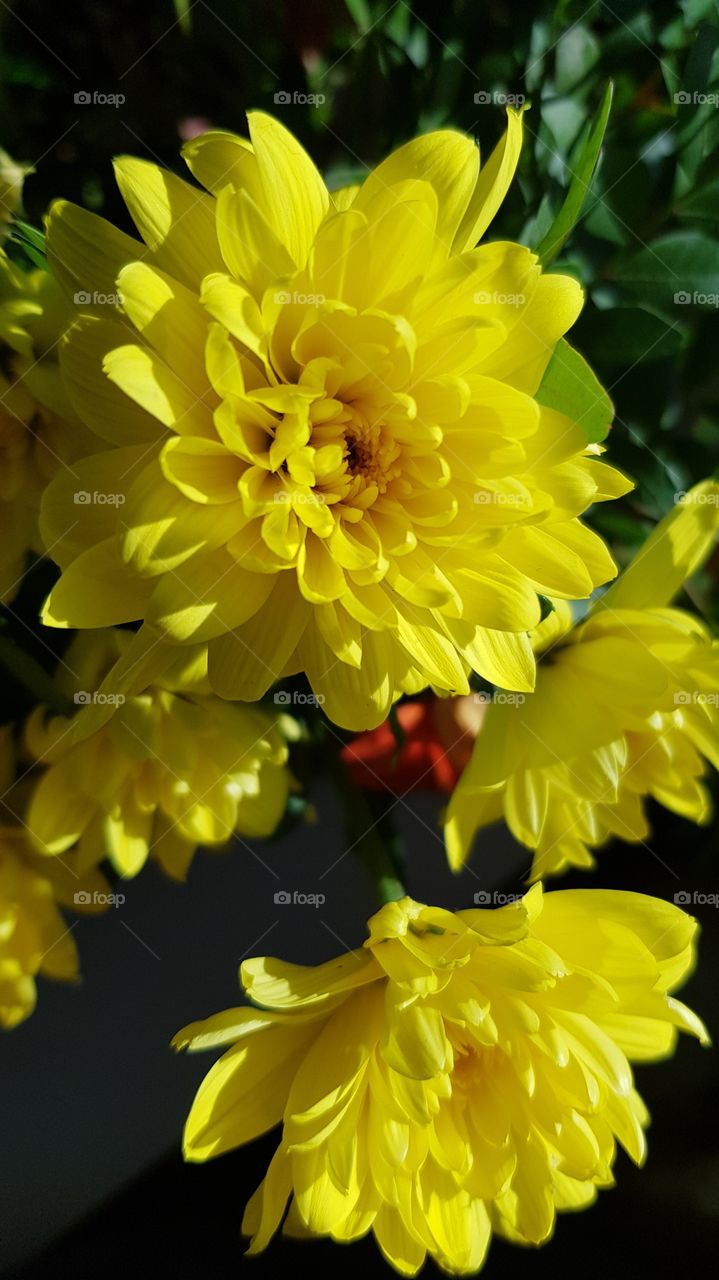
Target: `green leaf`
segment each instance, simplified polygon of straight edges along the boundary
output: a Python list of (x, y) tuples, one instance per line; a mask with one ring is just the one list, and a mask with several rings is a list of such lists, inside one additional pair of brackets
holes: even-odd
[(542, 117), (554, 136), (558, 151), (565, 157), (580, 135), (582, 129), (586, 123), (586, 112), (584, 106), (573, 97), (562, 96), (542, 103)]
[(29, 259), (35, 266), (45, 270), (48, 268), (44, 233), (20, 219), (16, 219), (11, 226), (10, 239), (21, 248)]
[(690, 28), (695, 27), (700, 21), (714, 16), (712, 12), (715, 7), (714, 0), (679, 0), (679, 8), (683, 11), (685, 23)]
[(719, 177), (711, 181), (682, 200), (677, 207), (676, 211), (680, 218), (688, 218), (719, 223)]
[(345, 0), (346, 6), (356, 25), (365, 33), (372, 24), (372, 14), (367, 0)]
[(535, 397), (539, 403), (563, 413), (581, 427), (590, 443), (598, 442), (605, 438), (613, 419), (614, 409), (608, 395), (583, 357), (562, 338), (556, 347)]
[(719, 241), (700, 231), (688, 230), (669, 233), (655, 240), (619, 267), (616, 278), (630, 291), (644, 301), (673, 310), (679, 306), (678, 318), (686, 319), (691, 313), (690, 308), (716, 309), (716, 299), (719, 295)]
[(621, 306), (594, 312), (582, 327), (582, 345), (592, 353), (592, 358), (600, 367), (621, 368), (625, 374), (634, 366), (639, 369), (644, 364), (671, 358), (678, 352), (682, 343), (682, 330), (673, 327), (664, 319), (638, 307), (625, 307)]
[(555, 59), (555, 78), (558, 91), (564, 93), (571, 91), (589, 72), (600, 56), (600, 47), (599, 42), (586, 26), (575, 23), (563, 34), (557, 43)]
[(590, 185), (598, 160), (608, 121), (613, 95), (613, 83), (609, 82), (598, 110), (579, 155), (567, 196), (552, 226), (536, 249), (542, 266), (546, 267), (557, 255), (577, 222), (590, 189)]
[(698, 170), (704, 159), (711, 151), (706, 126), (714, 113), (716, 105), (716, 94), (710, 94), (712, 66), (716, 49), (719, 44), (719, 31), (714, 25), (707, 23), (700, 27), (689, 53), (682, 78), (681, 90), (674, 94), (674, 101), (677, 106), (677, 138), (678, 160), (675, 181), (675, 194), (680, 197), (692, 190)]
[(177, 21), (181, 29), (185, 35), (189, 34), (191, 27), (191, 9), (194, 7), (189, 0), (173, 0)]

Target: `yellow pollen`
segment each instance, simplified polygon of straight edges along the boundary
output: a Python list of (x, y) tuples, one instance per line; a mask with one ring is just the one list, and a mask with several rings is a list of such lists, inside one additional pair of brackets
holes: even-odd
[(382, 424), (365, 422), (358, 414), (353, 414), (352, 422), (346, 427), (344, 435), (345, 449), (345, 458), (347, 469), (352, 476), (361, 478), (367, 484), (375, 484), (380, 493), (384, 493), (391, 481), (401, 473), (400, 459), (401, 449), (389, 432)]

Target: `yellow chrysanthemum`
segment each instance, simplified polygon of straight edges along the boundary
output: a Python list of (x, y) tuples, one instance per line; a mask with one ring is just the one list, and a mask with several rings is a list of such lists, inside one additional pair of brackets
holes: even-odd
[[(75, 719), (57, 715), (47, 719), (45, 709), (39, 706), (27, 720), (26, 743), (32, 758), (47, 766), (34, 786), (26, 817), (27, 828), (39, 853), (60, 855), (77, 846), (78, 866), (83, 870), (108, 857), (121, 876), (133, 876), (143, 867), (150, 852), (173, 878), (183, 879), (197, 845), (223, 846), (235, 835), (254, 837), (271, 835), (284, 815), (290, 783), (287, 746), (276, 721), (260, 708), (229, 705), (211, 694), (206, 683), (206, 653), (184, 650), (184, 664), (166, 672), (162, 680), (135, 697), (99, 705), (107, 722), (86, 736), (77, 735)], [(110, 631), (76, 636), (65, 656), (57, 681), (60, 690), (81, 703), (92, 702), (103, 675), (131, 640), (129, 633)]]
[(262, 1250), (280, 1225), (291, 1196), (284, 1232), (352, 1240), (372, 1230), (386, 1258), (402, 1273), (415, 1274), (428, 1254), (450, 1273), (468, 1273), (480, 1269), (493, 1231), (520, 1243), (540, 1244), (552, 1233), (556, 1212), (589, 1205), (599, 1187), (610, 1186), (617, 1141), (637, 1163), (644, 1159), (647, 1112), (633, 1085), (630, 1061), (652, 1061), (671, 1053), (680, 1027), (705, 1040), (702, 1022), (670, 994), (692, 966), (695, 922), (672, 904), (628, 892), (576, 891), (546, 895), (536, 886), (522, 900), (498, 910), (445, 911), (405, 899), (385, 906), (371, 919), (365, 947), (311, 969), (268, 958), (246, 961), (240, 970), (247, 993), (260, 1008), (235, 1008), (188, 1026), (174, 1039), (175, 1048), (227, 1048), (200, 1087), (186, 1125), (185, 1155), (202, 1161), (249, 1140), (282, 1122), (281, 1140), (266, 1177), (247, 1207), (242, 1230), (253, 1237), (249, 1252)]
[(40, 500), (45, 486), (59, 468), (96, 447), (96, 439), (78, 419), (64, 392), (58, 360), (58, 341), (70, 321), (70, 309), (54, 279), (45, 271), (22, 272), (0, 249), (0, 600), (5, 603), (11, 601), (20, 584), (28, 551), (44, 554), (38, 527)]
[[(600, 461), (578, 425), (534, 398), (553, 350), (581, 311), (582, 289), (566, 275), (542, 274), (535, 254), (515, 243), (478, 244), (506, 193), (520, 152), (521, 114), (510, 111), (507, 134), (482, 170), (473, 140), (451, 131), (429, 134), (402, 147), (370, 173), (361, 187), (330, 195), (311, 160), (281, 124), (258, 112), (249, 115), (251, 142), (215, 131), (189, 142), (184, 157), (207, 195), (147, 162), (123, 157), (116, 164), (119, 186), (145, 245), (66, 202), (53, 207), (47, 228), (51, 261), (68, 290), (104, 300), (75, 324), (62, 351), (66, 383), (77, 412), (105, 443), (105, 450), (51, 485), (44, 502), (42, 532), (64, 572), (43, 613), (49, 625), (91, 627), (143, 619), (146, 644), (207, 642), (211, 685), (223, 698), (256, 700), (279, 678), (305, 671), (331, 719), (355, 730), (380, 723), (397, 695), (427, 686), (466, 693), (470, 668), (509, 688), (531, 689), (535, 666), (527, 633), (540, 619), (537, 592), (585, 597), (616, 570), (602, 540), (576, 519), (595, 501), (627, 491), (627, 481)], [(76, 487), (112, 498), (76, 509), (71, 530), (68, 514)]]
[[(78, 957), (74, 936), (59, 909), (59, 904), (69, 906), (75, 911), (100, 911), (106, 906), (108, 885), (97, 870), (82, 874), (74, 857), (46, 861), (33, 852), (23, 827), (3, 805), (0, 827), (0, 1026), (10, 1030), (32, 1013), (36, 1002), (36, 980), (37, 975), (70, 982), (78, 977)], [(12, 784), (10, 740), (9, 731), (5, 726), (0, 733), (0, 783), (4, 802)]]
[(719, 769), (719, 644), (696, 616), (668, 606), (684, 582), (709, 554), (719, 528), (719, 483), (709, 480), (696, 486), (657, 527), (619, 580), (601, 597), (585, 621), (563, 636), (549, 632), (550, 647), (539, 664), (536, 690), (522, 703), (490, 705), (472, 755), (448, 806), (445, 834), (450, 865), (459, 870), (468, 856), (476, 831), (503, 816), (515, 837), (534, 851), (532, 878), (543, 878), (572, 866), (592, 867), (591, 850), (615, 835), (629, 842), (643, 840), (650, 834), (643, 801), (650, 796), (672, 810), (701, 824), (711, 817), (711, 798), (701, 779), (708, 761)]

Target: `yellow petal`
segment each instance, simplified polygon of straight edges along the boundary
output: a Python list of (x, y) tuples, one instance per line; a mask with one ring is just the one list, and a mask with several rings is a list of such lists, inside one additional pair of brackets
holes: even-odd
[(272, 1128), (281, 1119), (290, 1085), (308, 1042), (314, 1033), (311, 1026), (280, 1026), (270, 1025), (232, 1047), (209, 1072), (200, 1086), (185, 1126), (184, 1141), (185, 1158), (192, 1161), (202, 1161), (247, 1142)]
[(237, 276), (257, 299), (261, 299), (266, 288), (294, 272), (295, 264), (280, 236), (245, 189), (235, 190), (227, 186), (219, 195), (217, 205), (217, 230), (219, 243), (223, 258), (232, 275)]
[(197, 397), (208, 396), (210, 391), (203, 361), (203, 351), (207, 335), (207, 319), (195, 295), (177, 281), (144, 263), (134, 263), (122, 269), (118, 277), (118, 288), (121, 294), (123, 309), (135, 327), (162, 358), (174, 370)]
[(263, 696), (269, 688), (281, 678), (310, 617), (309, 608), (299, 595), (294, 573), (282, 572), (275, 577), (271, 592), (261, 609), (250, 619), (231, 633), (217, 638), (210, 643), (208, 655), (209, 678), (214, 691), (222, 697), (254, 701)]
[(505, 133), (488, 160), (481, 168), (467, 209), (457, 234), (454, 249), (459, 252), (474, 246), (482, 237), (497, 213), (506, 195), (514, 176), (522, 146), (522, 117), (524, 108), (517, 110), (507, 107), (508, 126)]
[(339, 994), (344, 994), (381, 976), (381, 972), (373, 956), (363, 947), (321, 964), (314, 966), (295, 965), (272, 957), (254, 958), (243, 962), (241, 969), (241, 980), (248, 996), (255, 1004), (274, 1009), (290, 1009), (320, 1006)]
[(273, 587), (272, 576), (250, 572), (240, 567), (223, 548), (186, 561), (171, 573), (161, 575), (147, 604), (145, 614), (147, 623), (177, 643), (196, 643), (223, 635), (250, 619), (263, 607)]
[(85, 551), (66, 569), (46, 600), (41, 616), (45, 625), (59, 627), (104, 627), (137, 620), (143, 617), (148, 594), (147, 585), (129, 573), (121, 560), (116, 538), (110, 538)]
[(85, 308), (93, 305), (93, 295), (101, 294), (104, 300), (101, 305), (105, 308), (107, 298), (117, 294), (117, 276), (123, 266), (144, 256), (143, 244), (118, 230), (102, 218), (64, 200), (52, 203), (46, 222), (48, 257), (54, 273), (71, 296), (80, 293), (86, 295), (77, 304)]
[(125, 506), (128, 494), (139, 472), (146, 463), (146, 446), (141, 444), (122, 449), (108, 450), (74, 463), (71, 470), (62, 467), (44, 491), (40, 514), (40, 531), (46, 547), (60, 566), (65, 567), (78, 555), (116, 534), (118, 526), (118, 511)]
[(218, 130), (210, 130), (185, 143), (182, 149), (182, 155), (190, 170), (199, 183), (216, 196), (229, 185), (238, 190), (245, 189), (257, 203), (263, 195), (259, 171), (252, 147), (248, 141), (234, 134)]
[(210, 410), (199, 401), (187, 384), (149, 349), (136, 344), (127, 344), (109, 351), (104, 358), (103, 369), (106, 376), (132, 400), (166, 426), (179, 433), (209, 436), (215, 436)]
[(127, 343), (128, 329), (118, 323), (83, 317), (70, 328), (61, 348), (61, 364), (72, 404), (84, 422), (104, 441), (122, 446), (141, 441), (148, 442), (162, 438), (163, 430), (157, 419), (142, 403), (128, 397), (121, 388), (104, 375), (105, 362), (109, 355)]
[(714, 547), (719, 529), (719, 481), (705, 480), (692, 488), (657, 525), (617, 581), (602, 597), (598, 607), (614, 609), (627, 608), (640, 609), (669, 604), (687, 579), (705, 562)]
[(479, 152), (473, 140), (458, 132), (447, 130), (430, 133), (412, 140), (396, 150), (370, 173), (352, 202), (352, 208), (365, 211), (373, 198), (397, 183), (416, 178), (431, 185), (437, 196), (438, 219), (435, 233), (440, 246), (448, 253), (474, 189), (479, 171)]
[(271, 218), (275, 231), (287, 248), (294, 262), (300, 267), (305, 263), (318, 228), (329, 207), (329, 197), (323, 180), (307, 154), (289, 131), (271, 117), (261, 112), (255, 111), (248, 114), (250, 133), (265, 194), (265, 210)]
[(150, 162), (131, 157), (118, 157), (114, 163), (116, 177), (120, 191), (134, 221), (157, 266), (195, 290), (205, 274), (222, 269), (222, 260), (217, 241), (214, 202), (211, 197), (194, 189), (171, 173)]
[(219, 442), (202, 438), (187, 436), (172, 438), (166, 442), (159, 456), (164, 476), (184, 494), (195, 502), (217, 504), (239, 501), (238, 480), (242, 470), (242, 463)]

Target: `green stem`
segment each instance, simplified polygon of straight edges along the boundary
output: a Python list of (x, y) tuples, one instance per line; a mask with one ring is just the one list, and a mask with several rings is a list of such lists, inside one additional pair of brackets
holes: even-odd
[(12, 640), (3, 636), (0, 640), (0, 664), (42, 703), (57, 713), (64, 715), (72, 715), (73, 707), (59, 694), (53, 679), (37, 661), (17, 646)]
[(385, 904), (405, 896), (406, 890), (400, 876), (398, 860), (381, 836), (379, 829), (380, 820), (374, 818), (363, 791), (354, 785), (339, 756), (334, 756), (331, 768), (331, 774), (344, 805), (347, 833), (352, 853), (360, 860), (372, 880), (381, 903)]

